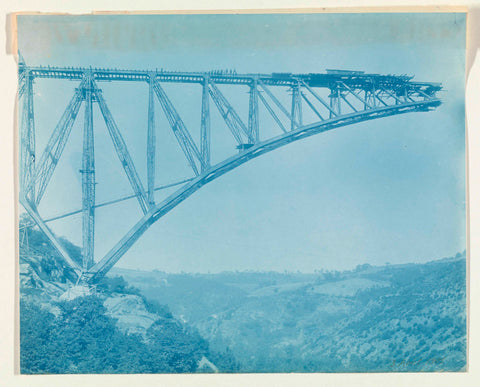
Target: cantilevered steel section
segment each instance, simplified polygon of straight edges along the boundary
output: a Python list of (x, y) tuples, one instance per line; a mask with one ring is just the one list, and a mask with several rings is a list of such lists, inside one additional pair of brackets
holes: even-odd
[[(441, 83), (415, 82), (408, 76), (369, 74), (359, 71), (328, 70), (324, 73), (294, 74), (290, 73), (255, 74), (237, 74), (234, 70), (202, 72), (179, 72), (159, 70), (127, 70), (90, 68), (28, 67), (22, 60), (19, 64), (19, 95), (21, 111), (20, 178), (20, 201), (37, 225), (51, 241), (65, 261), (77, 273), (79, 281), (95, 283), (110, 270), (141, 235), (155, 222), (204, 185), (251, 159), (294, 141), (337, 128), (369, 120), (411, 112), (428, 112), (442, 103), (435, 94), (442, 89)], [(82, 209), (44, 220), (37, 209), (68, 141), (73, 124), (83, 103), (84, 109), (82, 184)], [(141, 82), (146, 84), (146, 103), (148, 107), (145, 152), (147, 181), (142, 183), (121, 131), (110, 110), (99, 85), (103, 82)], [(95, 201), (95, 157), (94, 144), (93, 105), (97, 103), (117, 155), (132, 189), (132, 195), (100, 203)], [(57, 125), (53, 130), (43, 152), (35, 153), (34, 81), (41, 78), (77, 81), (78, 85)], [(162, 110), (192, 172), (192, 176), (162, 187), (155, 187), (156, 136), (154, 98), (159, 101)], [(139, 221), (111, 249), (104, 257), (94, 260), (95, 209), (129, 199), (137, 199), (140, 211)], [(198, 103), (202, 110), (199, 119), (199, 139), (194, 139), (163, 86), (167, 83), (197, 84), (201, 93)], [(70, 256), (46, 223), (82, 212), (83, 220), (83, 260), (81, 265)], [(237, 145), (231, 157), (212, 165), (211, 142), (217, 131), (227, 129)], [(245, 95), (248, 100), (248, 117), (242, 117), (222, 91), (223, 85), (236, 85), (240, 95)], [(261, 120), (260, 110), (272, 119), (278, 134), (271, 136), (264, 135), (266, 123)], [(160, 203), (155, 202), (154, 192), (170, 186), (180, 187)], [(224, 121), (225, 128), (211, 127), (210, 112), (215, 107)], [(315, 118), (307, 122), (307, 114)]]

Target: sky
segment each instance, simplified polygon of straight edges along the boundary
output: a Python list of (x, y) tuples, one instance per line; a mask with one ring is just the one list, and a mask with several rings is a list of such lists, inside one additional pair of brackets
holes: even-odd
[[(234, 69), (239, 73), (320, 73), (328, 69), (362, 70), (368, 73), (412, 75), (419, 81), (443, 82), (444, 91), (439, 94), (444, 103), (433, 112), (401, 115), (355, 124), (295, 142), (250, 161), (205, 186), (153, 225), (116, 265), (121, 267), (172, 272), (217, 272), (227, 270), (251, 270), (302, 271), (351, 269), (360, 264), (421, 262), (453, 255), (465, 249), (465, 131), (464, 118), (465, 14), (334, 14), (260, 15), (51, 16), (18, 16), (18, 47), (28, 65), (75, 66), (183, 71), (207, 71), (217, 69)], [(146, 139), (148, 96), (146, 84), (101, 83), (101, 87), (107, 103), (125, 139), (142, 180), (146, 186)], [(80, 110), (70, 139), (38, 211), (45, 218), (81, 208), (81, 151), (84, 108)], [(132, 193), (114, 152), (98, 108), (94, 107), (97, 203)], [(35, 111), (38, 153), (42, 152), (48, 138), (79, 83), (68, 81), (37, 80), (35, 84)], [(137, 203), (133, 200), (97, 210), (96, 260), (102, 257), (141, 216)], [(157, 186), (192, 175), (156, 102), (157, 154)], [(200, 115), (200, 86), (164, 85), (166, 90), (198, 144)], [(212, 160), (217, 162), (236, 152), (231, 139), (212, 102)], [(81, 244), (81, 215), (49, 223), (54, 232)], [(247, 89), (221, 89), (245, 119), (248, 105)], [(275, 134), (272, 122), (261, 112), (260, 132), (266, 137)], [(174, 191), (164, 191), (157, 200)]]

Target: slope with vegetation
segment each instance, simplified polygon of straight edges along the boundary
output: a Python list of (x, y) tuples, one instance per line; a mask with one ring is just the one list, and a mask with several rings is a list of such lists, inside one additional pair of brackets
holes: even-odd
[[(25, 374), (92, 373), (180, 373), (231, 371), (237, 370), (237, 365), (231, 354), (214, 352), (194, 328), (173, 317), (167, 307), (147, 300), (138, 289), (129, 286), (122, 277), (106, 277), (92, 290), (73, 285), (74, 275), (65, 265), (43, 234), (35, 229), (24, 229), (25, 233), (21, 235), (20, 256), (20, 370)], [(60, 240), (76, 260), (80, 260), (80, 249), (65, 240)]]
[(230, 351), (238, 361), (241, 372), (273, 372), (458, 371), (466, 368), (466, 267), (465, 252), (456, 256), (423, 264), (388, 265), (380, 267), (360, 264), (355, 270), (340, 272), (319, 272), (315, 274), (260, 272), (251, 272), (208, 274), (171, 274), (159, 272), (145, 272), (115, 269), (149, 297), (169, 305), (174, 315), (193, 325), (216, 351)]

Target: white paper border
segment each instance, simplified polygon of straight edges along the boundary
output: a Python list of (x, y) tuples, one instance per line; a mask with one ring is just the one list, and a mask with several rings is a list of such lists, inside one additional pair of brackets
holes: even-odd
[(171, 1), (137, 0), (133, 2), (126, 0), (79, 0), (75, 1), (47, 0), (2, 0), (0, 6), (1, 13), (0, 39), (3, 49), (0, 55), (1, 93), (0, 115), (1, 119), (0, 140), (1, 149), (0, 154), (0, 247), (0, 386), (135, 386), (139, 385), (184, 386), (308, 386), (312, 385), (329, 386), (473, 386), (480, 385), (480, 356), (479, 343), (480, 321), (480, 265), (479, 261), (480, 237), (480, 59), (471, 67), (467, 87), (467, 108), (469, 175), (469, 203), (470, 209), (469, 268), (470, 272), (469, 347), (469, 371), (464, 373), (378, 374), (279, 374), (271, 375), (253, 374), (223, 375), (120, 375), (22, 376), (14, 374), (15, 268), (15, 222), (13, 133), (15, 112), (16, 76), (16, 64), (12, 56), (7, 54), (7, 15), (14, 12), (27, 11), (86, 13), (95, 11), (197, 10), (307, 9), (326, 7), (402, 7), (400, 11), (409, 12), (408, 7), (431, 6), (468, 6), (469, 12), (467, 25), (469, 50), (467, 54), (467, 71), (472, 64), (480, 43), (480, 1), (462, 1), (416, 0), (402, 1), (386, 0), (380, 1), (358, 0), (301, 1), (283, 0), (209, 0), (183, 0)]

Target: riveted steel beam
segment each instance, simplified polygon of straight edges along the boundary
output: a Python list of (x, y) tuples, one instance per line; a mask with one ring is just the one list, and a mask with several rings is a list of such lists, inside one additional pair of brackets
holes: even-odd
[(199, 168), (197, 167), (196, 160), (201, 164), (205, 164), (201, 155), (190, 134), (178, 113), (164, 90), (161, 86), (158, 81), (154, 81), (154, 90), (165, 114), (173, 131), (182, 150), (195, 174), (199, 175)]
[(149, 80), (148, 117), (147, 142), (147, 174), (148, 204), (151, 208), (155, 203), (154, 195), (155, 177), (155, 167), (156, 145), (155, 119), (154, 102), (154, 76), (150, 74)]
[(84, 83), (83, 81), (79, 88), (76, 89), (74, 95), (71, 100), (54, 130), (41, 157), (37, 167), (35, 179), (38, 185), (38, 189), (36, 197), (36, 201), (37, 207), (43, 196), (67, 143), (74, 123), (84, 97), (83, 90)]
[(134, 165), (124, 140), (103, 97), (102, 92), (96, 85), (94, 81), (91, 82), (94, 90), (95, 96), (99, 106), (118, 157), (121, 163), (141, 208), (145, 214), (148, 210), (148, 203), (145, 190)]
[(202, 85), (202, 101), (201, 124), (201, 153), (203, 161), (202, 166), (202, 171), (206, 169), (210, 166), (210, 150), (211, 136), (210, 119), (209, 86), (209, 78), (206, 76)]
[(83, 264), (83, 271), (87, 271), (92, 266), (94, 261), (95, 223), (95, 168), (94, 145), (93, 110), (92, 106), (94, 90), (91, 74), (86, 73), (86, 81), (83, 87), (85, 102), (85, 110), (83, 140), (82, 165), (81, 173), (82, 175), (82, 228), (83, 244), (82, 248)]

